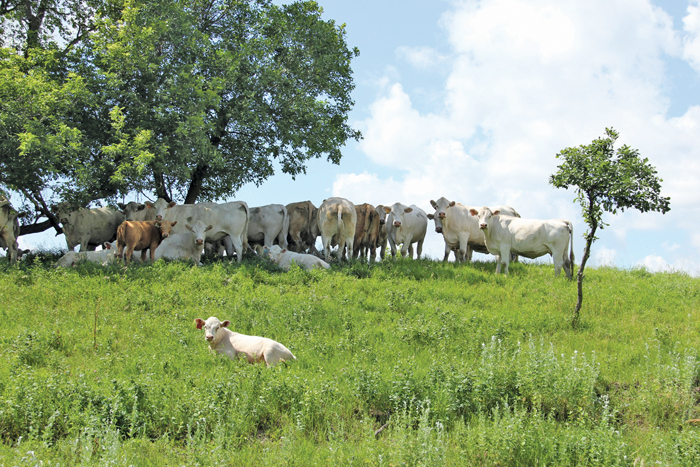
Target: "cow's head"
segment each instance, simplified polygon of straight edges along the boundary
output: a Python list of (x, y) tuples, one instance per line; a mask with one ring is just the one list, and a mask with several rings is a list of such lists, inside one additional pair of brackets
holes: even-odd
[(141, 213), (139, 216), (138, 220), (145, 220), (148, 219), (148, 213), (142, 211), (149, 211), (155, 209), (152, 203), (148, 202), (144, 203), (140, 203), (132, 201), (126, 204), (119, 204), (120, 210), (121, 208), (127, 221), (132, 221), (137, 220), (136, 217), (137, 213)]
[(268, 257), (275, 263), (278, 263), (280, 259), (280, 256), (288, 250), (284, 249), (284, 250), (278, 245), (273, 245), (268, 249), (266, 248)]
[(410, 213), (414, 210), (410, 207), (406, 207), (400, 203), (396, 203), (390, 207), (392, 208), (386, 207), (383, 209), (389, 214), (392, 221), (392, 225), (395, 227), (401, 227), (404, 221), (404, 216), (406, 213)]
[(195, 244), (198, 246), (203, 246), (206, 239), (206, 232), (213, 229), (213, 225), (206, 225), (200, 220), (192, 225), (186, 224), (185, 226), (188, 230), (194, 234), (195, 238)]
[(224, 328), (228, 327), (230, 325), (230, 321), (226, 320), (222, 322), (216, 317), (210, 317), (205, 321), (199, 318), (194, 319), (194, 323), (198, 329), (204, 329), (205, 333), (205, 339), (210, 342), (215, 341), (219, 341), (219, 338), (217, 338), (217, 334)]
[(170, 234), (173, 226), (177, 225), (177, 221), (173, 222), (169, 221), (159, 221), (161, 222), (156, 221), (155, 226), (160, 229), (162, 238), (167, 238)]
[(168, 202), (164, 198), (160, 198), (152, 205), (156, 211), (155, 220), (160, 222), (164, 217), (166, 209), (167, 210), (177, 205), (174, 201)]
[(477, 211), (473, 208), (469, 210), (470, 214), (478, 218), (478, 223), (481, 230), (487, 230), (491, 223), (492, 217), (495, 215), (499, 215), (501, 211), (497, 210), (492, 212), (488, 207), (483, 206), (480, 211)]
[(385, 209), (385, 206), (381, 205), (376, 206), (376, 210), (379, 215), (379, 221), (380, 225), (385, 225), (386, 222), (387, 212)]

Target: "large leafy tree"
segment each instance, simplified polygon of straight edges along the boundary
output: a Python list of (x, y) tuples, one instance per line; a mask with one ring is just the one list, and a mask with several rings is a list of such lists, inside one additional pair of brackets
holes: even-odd
[(597, 239), (596, 232), (606, 226), (603, 217), (604, 212), (615, 213), (631, 208), (644, 212), (653, 211), (664, 213), (670, 211), (670, 198), (660, 195), (662, 179), (658, 178), (656, 169), (648, 163), (648, 158), (641, 159), (638, 151), (625, 145), (615, 149), (614, 145), (620, 135), (613, 128), (606, 128), (606, 136), (595, 140), (591, 144), (563, 149), (556, 157), (562, 160), (557, 172), (550, 176), (549, 183), (558, 188), (575, 188), (576, 198), (582, 208), (583, 217), (589, 228), (585, 235), (586, 242), (582, 261), (578, 273), (578, 300), (573, 314), (572, 323), (575, 328), (579, 322), (583, 296), (582, 287), (586, 263), (589, 258), (592, 244)]
[[(115, 201), (117, 196), (136, 191), (189, 202), (218, 199), (231, 195), (246, 182), (261, 183), (274, 173), (275, 163), (292, 176), (305, 172), (308, 159), (322, 157), (338, 164), (344, 143), (361, 135), (347, 124), (353, 86), (350, 62), (359, 52), (346, 46), (344, 27), (321, 18), (322, 10), (315, 1), (303, 1), (279, 7), (268, 0), (221, 0), (167, 1), (126, 0), (93, 4), (82, 31), (90, 33), (52, 42), (57, 33), (37, 35), (44, 40), (32, 41), (27, 32), (22, 43), (12, 31), (29, 31), (29, 26), (3, 30), (4, 44), (12, 42), (15, 48), (5, 48), (0, 66), (0, 147), (0, 186), (23, 194), (38, 214), (51, 218), (45, 194), (83, 206), (94, 200)], [(19, 100), (5, 106), (5, 97), (22, 95), (34, 101), (34, 109), (25, 108)], [(18, 12), (5, 13), (6, 21)], [(73, 21), (67, 15), (55, 20)]]

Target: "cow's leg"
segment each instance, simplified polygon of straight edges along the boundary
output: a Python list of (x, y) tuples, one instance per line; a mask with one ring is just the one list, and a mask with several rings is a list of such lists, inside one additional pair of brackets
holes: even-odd
[(416, 259), (419, 259), (422, 253), (422, 248), (424, 240), (425, 239), (422, 239), (418, 241), (417, 248), (417, 254)]
[(451, 250), (451, 249), (448, 243), (446, 241), (445, 243), (445, 250), (443, 260), (443, 262), (447, 262), (448, 261)]
[(87, 235), (80, 238), (80, 247), (79, 251), (82, 252), (89, 251), (89, 235)]
[(325, 258), (325, 260), (328, 264), (330, 261), (330, 245), (332, 238), (332, 236), (328, 236), (326, 237), (322, 236), (323, 249)]
[(507, 276), (509, 272), (510, 252), (510, 247), (506, 247), (508, 248), (502, 248), (500, 252), (500, 261), (504, 266), (504, 274)]
[(243, 242), (240, 236), (227, 236), (227, 237), (231, 243), (231, 249), (232, 253), (228, 253), (228, 247), (227, 249), (227, 253), (233, 261), (233, 252), (235, 249), (236, 256), (236, 260), (239, 265), (242, 261), (243, 255), (244, 253)]
[(347, 255), (348, 261), (355, 258), (354, 257), (353, 251), (354, 253), (354, 231), (353, 234), (349, 237), (346, 236), (346, 240), (345, 244), (347, 245), (347, 249), (348, 253)]
[[(131, 261), (135, 246), (134, 244), (127, 244), (125, 256), (124, 260), (125, 264), (129, 264), (130, 260)], [(142, 258), (142, 263), (143, 261), (143, 256)]]
[[(562, 268), (565, 264), (563, 260), (563, 255), (552, 254), (552, 258), (554, 263), (555, 271), (555, 277), (559, 276)], [(565, 270), (568, 278), (569, 276), (569, 271)]]
[(231, 257), (231, 259), (233, 258), (234, 248), (234, 244), (232, 240), (230, 235), (226, 235), (222, 240), (227, 256)]
[(123, 259), (123, 255), (125, 244), (123, 243), (117, 242), (117, 250), (115, 254), (116, 257), (118, 261), (122, 261)]

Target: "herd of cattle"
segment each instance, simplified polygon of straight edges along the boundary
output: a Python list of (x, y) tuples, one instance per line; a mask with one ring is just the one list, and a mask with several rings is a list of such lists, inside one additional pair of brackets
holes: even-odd
[[(421, 255), (429, 220), (434, 220), (436, 232), (442, 233), (445, 244), (445, 262), (452, 251), (459, 262), (470, 262), (472, 250), (497, 256), (497, 274), (504, 264), (506, 275), (511, 257), (537, 258), (546, 254), (552, 255), (556, 277), (564, 267), (567, 277), (571, 278), (573, 260), (573, 226), (568, 220), (525, 220), (510, 206), (470, 207), (442, 198), (430, 202), (436, 212), (428, 214), (417, 206), (398, 203), (388, 206), (356, 205), (344, 198), (334, 197), (324, 200), (318, 209), (309, 200), (286, 205), (276, 204), (250, 208), (242, 201), (180, 205), (160, 199), (154, 202), (120, 204), (118, 210), (109, 207), (73, 210), (61, 203), (57, 208), (57, 215), (64, 231), (69, 252), (56, 265), (67, 267), (84, 260), (104, 263), (123, 258), (129, 261), (136, 250), (144, 261), (149, 250), (151, 259), (191, 259), (198, 265), (206, 247), (215, 254), (233, 256), (240, 262), (245, 251), (252, 249), (267, 256), (287, 270), (293, 261), (303, 267), (327, 267), (334, 246), (339, 260), (345, 257), (375, 259), (379, 248), (379, 257), (383, 259), (387, 242), (394, 257), (400, 245), (401, 256), (413, 255), (415, 244), (417, 257)], [(0, 247), (7, 249), (10, 262), (17, 259), (18, 214), (6, 199), (0, 199)], [(324, 262), (315, 247), (318, 236), (322, 238)], [(80, 244), (80, 253), (72, 251)]]

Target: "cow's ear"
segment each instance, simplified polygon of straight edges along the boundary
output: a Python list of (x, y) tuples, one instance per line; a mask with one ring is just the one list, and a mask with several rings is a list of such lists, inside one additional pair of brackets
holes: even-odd
[(171, 208), (175, 206), (176, 206), (177, 203), (173, 201), (171, 201), (171, 202), (167, 204), (167, 208)]
[(137, 210), (140, 211), (144, 210), (146, 207), (145, 203), (144, 205), (140, 205)]
[(176, 225), (178, 221), (173, 222), (171, 223), (171, 227), (175, 226)]
[(410, 207), (409, 207), (405, 209), (404, 210), (405, 213), (409, 213), (413, 211), (414, 210)]
[(287, 251), (286, 247), (285, 249), (280, 252), (283, 253), (287, 252)]
[(195, 326), (196, 324), (197, 329), (202, 329), (202, 328), (205, 323), (205, 321), (199, 318), (196, 318), (194, 321)]
[(110, 250), (111, 248), (111, 244), (108, 242), (104, 242), (103, 244), (103, 248), (107, 250)]
[(230, 321), (228, 320), (226, 320), (221, 323), (222, 328), (223, 327), (227, 327), (226, 328), (230, 325)]
[(205, 229), (204, 231), (206, 232), (213, 229), (213, 225), (208, 225)]
[(453, 201), (449, 204), (449, 207), (454, 207), (456, 203), (457, 202)]
[(500, 214), (500, 210), (497, 210), (492, 213), (494, 215), (498, 215)]
[(432, 214), (427, 214), (428, 219), (432, 220), (434, 219), (434, 215)]
[(145, 201), (144, 205), (149, 208), (153, 208), (154, 207), (153, 203), (149, 201)]
[(478, 216), (478, 211), (474, 210), (476, 209), (473, 209), (473, 208), (469, 210), (470, 214), (473, 216), (479, 217)]
[(431, 206), (435, 209), (437, 209), (437, 204), (434, 200), (430, 200), (430, 202)]
[(126, 204), (122, 203), (117, 203), (117, 207), (118, 205), (119, 209), (124, 210), (126, 208)]
[(384, 211), (388, 214), (392, 211), (391, 210), (389, 207), (384, 207)]

